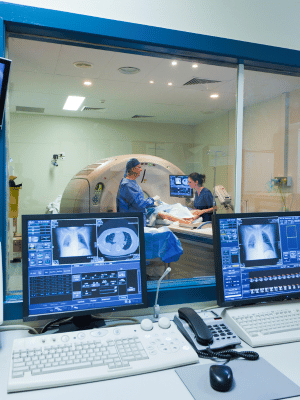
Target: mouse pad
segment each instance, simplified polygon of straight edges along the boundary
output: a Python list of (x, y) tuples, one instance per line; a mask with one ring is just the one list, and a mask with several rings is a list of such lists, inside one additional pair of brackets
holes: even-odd
[(277, 400), (300, 395), (300, 387), (293, 382), (265, 360), (262, 358), (256, 361), (249, 361), (241, 359), (232, 361), (227, 364), (232, 369), (234, 380), (232, 388), (227, 392), (218, 392), (211, 388), (209, 380), (209, 368), (211, 364), (199, 364), (176, 368), (176, 372), (195, 400), (215, 400), (219, 399), (242, 400)]

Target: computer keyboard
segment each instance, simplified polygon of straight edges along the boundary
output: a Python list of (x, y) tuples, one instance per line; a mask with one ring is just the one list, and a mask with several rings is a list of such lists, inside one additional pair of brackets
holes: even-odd
[(198, 362), (198, 356), (181, 334), (172, 321), (170, 327), (165, 329), (160, 327), (157, 322), (153, 324), (153, 329), (149, 331), (142, 330), (141, 325), (128, 325), (64, 333), (50, 334), (29, 337), (14, 340), (12, 354), (7, 391), (12, 392), (55, 387), (97, 381), (134, 375), (171, 368)]
[(300, 303), (297, 302), (275, 304), (254, 306), (237, 307), (230, 309), (225, 309), (222, 313), (222, 317), (241, 339), (253, 347), (271, 345), (296, 341), (300, 341)]

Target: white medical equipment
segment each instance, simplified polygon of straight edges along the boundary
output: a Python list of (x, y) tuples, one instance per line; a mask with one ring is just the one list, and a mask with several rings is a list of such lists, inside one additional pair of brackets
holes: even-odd
[(127, 161), (132, 158), (136, 158), (140, 161), (142, 168), (142, 172), (136, 181), (143, 191), (146, 197), (153, 197), (157, 195), (165, 202), (171, 204), (180, 203), (186, 206), (186, 199), (182, 198), (170, 197), (169, 184), (169, 175), (182, 175), (183, 171), (173, 164), (166, 160), (155, 156), (142, 154), (131, 154), (107, 158), (86, 167), (77, 173), (71, 180), (66, 187), (62, 196), (60, 207), (60, 213), (116, 212), (116, 197), (120, 182), (124, 175)]
[(218, 185), (214, 187), (214, 191), (215, 197), (217, 197), (221, 205), (223, 205), (226, 209), (231, 208), (232, 211), (234, 209), (232, 204), (231, 201), (232, 200), (231, 197), (226, 190), (223, 185)]

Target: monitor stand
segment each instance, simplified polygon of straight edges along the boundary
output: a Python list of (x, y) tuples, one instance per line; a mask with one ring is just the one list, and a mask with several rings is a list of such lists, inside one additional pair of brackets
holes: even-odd
[(57, 333), (69, 332), (83, 330), (96, 328), (100, 328), (105, 326), (105, 322), (104, 319), (99, 319), (94, 317), (90, 315), (86, 315), (82, 316), (78, 316), (74, 317), (70, 320), (63, 322), (59, 325), (58, 331)]

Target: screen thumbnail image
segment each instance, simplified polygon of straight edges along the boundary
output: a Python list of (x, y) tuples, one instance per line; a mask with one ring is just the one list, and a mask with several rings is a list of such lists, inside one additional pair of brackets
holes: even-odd
[(111, 259), (122, 259), (131, 258), (133, 254), (138, 253), (139, 249), (139, 240), (137, 228), (136, 224), (129, 223), (126, 219), (113, 219), (108, 221), (103, 220), (103, 225), (97, 228), (97, 246), (99, 251), (98, 255), (99, 257), (103, 256), (104, 258)]
[(253, 225), (239, 225), (239, 235), (240, 243), (242, 244), (241, 249), (241, 262), (253, 261), (277, 259), (280, 258), (280, 253), (278, 247), (279, 234), (278, 231), (278, 224), (257, 224)]
[(82, 227), (63, 227), (55, 229), (55, 233), (57, 237), (57, 241), (59, 249), (59, 257), (69, 257), (88, 256), (92, 255), (91, 243), (91, 239), (92, 227), (88, 226)]

